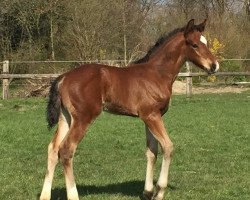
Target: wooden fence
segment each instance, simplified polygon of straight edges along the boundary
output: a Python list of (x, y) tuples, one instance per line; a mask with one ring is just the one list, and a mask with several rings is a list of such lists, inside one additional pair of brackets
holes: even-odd
[[(58, 74), (11, 74), (9, 70), (10, 69), (9, 65), (10, 63), (8, 60), (1, 62), (0, 63), (2, 63), (2, 72), (0, 75), (0, 79), (2, 79), (2, 98), (4, 99), (8, 99), (9, 97), (9, 88), (10, 80), (15, 79), (36, 79), (51, 78), (55, 78), (60, 75)], [(186, 93), (187, 97), (193, 96), (192, 95), (192, 77), (195, 77), (208, 76), (208, 74), (204, 72), (204, 73), (199, 72), (197, 73), (191, 72), (191, 68), (187, 61), (186, 65), (187, 67), (187, 72), (181, 73), (178, 74), (178, 77), (185, 77), (186, 79)], [(216, 76), (250, 76), (250, 72), (218, 72), (217, 71)], [(75, 62), (84, 63), (84, 61), (29, 61), (25, 62), (19, 62), (22, 63), (29, 63), (46, 62), (51, 63), (51, 62), (55, 63), (64, 62)], [(250, 61), (250, 59), (226, 59), (229, 60), (243, 60)], [(94, 61), (92, 62), (97, 62), (95, 61)]]

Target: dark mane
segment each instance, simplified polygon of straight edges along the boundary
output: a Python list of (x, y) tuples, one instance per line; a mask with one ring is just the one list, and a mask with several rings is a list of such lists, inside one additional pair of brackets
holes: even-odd
[(181, 27), (183, 28), (178, 28), (173, 30), (173, 31), (170, 32), (165, 35), (161, 36), (156, 42), (155, 45), (152, 46), (148, 51), (145, 56), (133, 62), (133, 64), (136, 64), (143, 63), (147, 62), (150, 56), (154, 53), (155, 53), (158, 48), (164, 43), (168, 40), (174, 35), (185, 30), (185, 27)]

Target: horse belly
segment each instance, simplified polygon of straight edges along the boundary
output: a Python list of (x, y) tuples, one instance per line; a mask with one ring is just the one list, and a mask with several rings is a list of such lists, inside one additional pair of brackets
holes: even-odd
[(110, 102), (106, 102), (104, 103), (103, 104), (103, 110), (110, 113), (119, 115), (134, 116), (138, 116), (138, 113), (134, 110), (125, 106), (120, 105), (115, 103)]

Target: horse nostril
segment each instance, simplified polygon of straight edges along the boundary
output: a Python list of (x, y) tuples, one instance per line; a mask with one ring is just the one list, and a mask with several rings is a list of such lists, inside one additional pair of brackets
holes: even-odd
[(215, 72), (216, 68), (216, 64), (214, 62), (211, 66), (211, 72)]

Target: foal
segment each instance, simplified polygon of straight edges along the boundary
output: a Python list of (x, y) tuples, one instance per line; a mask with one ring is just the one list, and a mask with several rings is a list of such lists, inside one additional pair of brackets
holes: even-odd
[[(84, 65), (78, 68), (72, 70), (58, 77), (51, 85), (47, 110), (47, 115), (48, 123), (50, 128), (58, 124), (57, 130), (51, 142), (48, 147), (48, 165), (42, 192), (40, 198), (42, 200), (47, 200), (51, 198), (51, 190), (54, 171), (59, 157), (63, 165), (68, 199), (73, 200), (79, 199), (73, 173), (73, 157), (78, 144), (85, 135), (88, 127), (103, 110), (113, 113), (139, 117), (144, 121), (146, 129), (147, 148), (146, 152), (147, 162), (146, 177), (144, 191), (144, 198), (150, 200), (162, 200), (168, 181), (168, 175), (173, 145), (164, 127), (162, 116), (167, 112), (172, 90), (172, 86), (177, 76), (181, 66), (187, 61), (192, 62), (209, 73), (214, 73), (218, 70), (219, 65), (215, 58), (206, 46), (206, 41), (202, 33), (205, 27), (206, 21), (198, 25), (194, 25), (194, 21), (192, 18), (184, 28), (180, 28), (173, 31), (166, 36), (158, 40), (156, 43), (143, 58), (125, 68), (118, 68), (104, 65), (92, 64)], [(163, 154), (162, 166), (158, 181), (155, 190), (153, 184), (153, 171), (158, 149), (158, 143), (160, 144)]]

